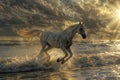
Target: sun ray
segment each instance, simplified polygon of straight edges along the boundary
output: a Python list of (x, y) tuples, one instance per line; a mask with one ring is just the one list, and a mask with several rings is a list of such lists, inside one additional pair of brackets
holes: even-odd
[[(119, 32), (120, 28), (119, 30), (120, 26), (120, 3), (115, 3), (117, 4), (111, 5), (109, 3), (109, 9), (108, 7), (109, 11), (108, 9), (109, 12), (107, 12), (111, 14), (108, 14), (106, 18), (108, 18), (109, 22), (107, 24), (107, 28), (111, 30), (112, 30), (113, 37), (116, 39), (118, 39), (120, 35), (119, 36)], [(106, 14), (107, 14), (107, 13), (106, 12)]]
[(117, 23), (117, 24), (115, 28), (115, 39), (118, 39), (119, 37), (119, 33), (118, 35), (119, 31), (120, 23)]
[(115, 19), (111, 20), (111, 21), (107, 26), (111, 27), (116, 24), (117, 20), (118, 19)]

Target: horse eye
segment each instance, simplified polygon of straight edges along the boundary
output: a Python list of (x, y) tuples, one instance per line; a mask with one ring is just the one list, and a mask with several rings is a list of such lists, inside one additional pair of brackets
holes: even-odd
[(83, 28), (80, 28), (81, 31)]

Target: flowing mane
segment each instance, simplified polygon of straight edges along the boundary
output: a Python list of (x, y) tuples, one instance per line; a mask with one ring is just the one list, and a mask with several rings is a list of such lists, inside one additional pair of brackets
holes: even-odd
[(68, 28), (63, 31), (67, 31), (74, 30), (72, 29), (79, 27), (77, 25), (79, 24), (75, 24), (68, 27)]

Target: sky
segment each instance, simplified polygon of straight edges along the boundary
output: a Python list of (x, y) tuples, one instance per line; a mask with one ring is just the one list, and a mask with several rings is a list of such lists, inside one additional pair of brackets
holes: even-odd
[(115, 39), (120, 39), (120, 34), (119, 36), (120, 31), (120, 27), (119, 29), (120, 23), (120, 1), (118, 0), (1, 0), (0, 3), (0, 36), (9, 37), (15, 36), (19, 36), (19, 34), (17, 34), (17, 31), (36, 29), (48, 30), (53, 31), (59, 31), (63, 30), (71, 25), (76, 23), (80, 21), (82, 21), (85, 23), (85, 27), (88, 34), (88, 38), (91, 40), (92, 39), (110, 39), (108, 40)]

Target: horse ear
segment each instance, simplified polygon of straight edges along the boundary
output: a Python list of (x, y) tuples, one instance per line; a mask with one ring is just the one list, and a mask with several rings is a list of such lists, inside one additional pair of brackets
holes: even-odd
[(79, 23), (80, 25), (84, 23), (82, 22), (81, 20)]

